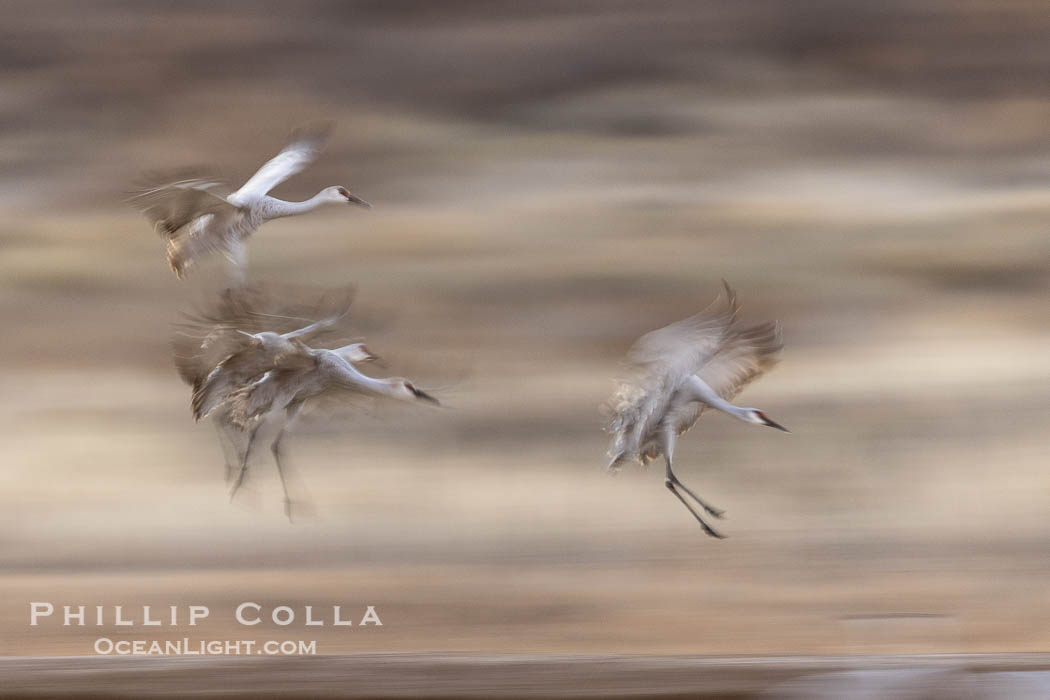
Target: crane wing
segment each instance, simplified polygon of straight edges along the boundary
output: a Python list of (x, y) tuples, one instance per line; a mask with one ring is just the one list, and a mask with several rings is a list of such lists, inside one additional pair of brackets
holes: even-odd
[(274, 157), (266, 163), (239, 189), (228, 197), (230, 201), (242, 206), (260, 199), (276, 186), (290, 177), (302, 171), (316, 159), (322, 150), (330, 129), (325, 127), (299, 132), (291, 142)]
[(348, 316), (356, 288), (352, 285), (322, 292), (312, 289), (281, 285), (231, 287), (223, 290), (216, 302), (196, 308), (193, 312), (182, 314), (183, 320), (177, 325), (181, 330), (195, 337), (205, 338), (222, 330), (255, 333), (268, 331), (283, 335), (287, 338), (313, 339), (330, 330)]
[(210, 206), (208, 210), (192, 220), (179, 234), (169, 236), (167, 254), (169, 265), (178, 277), (182, 278), (187, 268), (200, 258), (219, 252), (232, 260), (237, 260), (239, 247), (244, 239), (254, 232), (256, 226), (246, 210), (223, 200)]
[(247, 383), (275, 368), (277, 353), (259, 343), (253, 343), (227, 356), (211, 371), (193, 394), (192, 399), (192, 409), (195, 420), (200, 420), (226, 401), (232, 393)]
[[(234, 392), (271, 370), (294, 373), (308, 371), (316, 366), (315, 351), (302, 343), (321, 340), (326, 333), (333, 335), (339, 322), (347, 316), (354, 294), (353, 284), (325, 292), (282, 286), (227, 288), (212, 304), (183, 315), (172, 341), (176, 368), (185, 381), (193, 387), (192, 409), (195, 417), (200, 419), (228, 401)], [(271, 335), (253, 336), (267, 333), (277, 334), (283, 338), (275, 338)]]
[[(773, 367), (778, 361), (782, 345), (779, 326), (776, 322), (768, 322), (741, 330), (730, 330), (718, 351), (696, 374), (723, 399), (730, 402), (748, 384)], [(683, 434), (695, 424), (708, 406), (692, 397), (683, 398), (679, 396), (673, 400), (666, 424), (671, 425), (677, 435)], [(641, 450), (643, 454), (650, 445), (645, 445)]]
[(229, 202), (223, 195), (226, 187), (218, 180), (191, 169), (179, 171), (168, 176), (146, 176), (126, 200), (141, 211), (152, 223), (155, 231), (168, 240), (168, 261), (174, 272), (181, 278), (187, 267), (197, 259), (209, 253), (220, 252), (232, 257), (237, 243), (250, 234), (255, 228), (246, 210)]
[(223, 359), (207, 376), (194, 393), (192, 399), (192, 408), (195, 419), (199, 420), (224, 403), (243, 387), (254, 382), (264, 374), (279, 375), (281, 381), (288, 381), (289, 377), (299, 376), (315, 369), (317, 365), (316, 352), (295, 338), (290, 341), (292, 349), (277, 349), (242, 333), (236, 334), (248, 341), (247, 345)]
[(700, 378), (725, 400), (730, 401), (748, 384), (776, 365), (779, 360), (779, 353), (783, 346), (779, 326), (776, 322), (768, 322), (740, 330), (731, 330), (724, 339), (719, 349), (697, 372)]
[(182, 312), (182, 320), (176, 323), (172, 339), (173, 359), (179, 375), (196, 392), (212, 370), (228, 357), (242, 350), (251, 343), (251, 339), (238, 331), (244, 329), (251, 330), (252, 309), (257, 305), (257, 291), (245, 288), (228, 288), (219, 295), (217, 301), (205, 308), (198, 308), (191, 312)]
[(222, 193), (225, 186), (222, 182), (199, 169), (185, 169), (164, 174), (145, 175), (130, 193), (126, 201), (141, 211), (153, 225), (155, 230), (164, 237), (172, 237), (181, 229), (198, 217), (212, 212), (227, 201)]
[(627, 356), (628, 367), (624, 377), (619, 381), (612, 397), (603, 407), (608, 419), (606, 430), (613, 435), (609, 451), (614, 460), (609, 467), (616, 468), (621, 461), (638, 458), (646, 461), (647, 446), (669, 408), (675, 393), (682, 383), (714, 357), (729, 334), (738, 309), (735, 292), (725, 283), (725, 298), (720, 297), (698, 314), (643, 335), (630, 349)]
[(173, 360), (180, 377), (196, 391), (207, 377), (209, 373), (227, 357), (241, 349), (249, 339), (245, 336), (230, 330), (219, 328), (202, 335), (196, 334), (189, 330), (176, 330), (172, 338)]
[(246, 430), (250, 428), (257, 418), (264, 415), (274, 408), (274, 404), (282, 394), (289, 391), (289, 385), (297, 381), (302, 375), (291, 370), (279, 370), (275, 369), (267, 372), (256, 379), (238, 387), (229, 396), (230, 419), (239, 427)]
[(726, 284), (724, 302), (720, 297), (702, 311), (692, 316), (648, 333), (639, 338), (629, 351), (627, 357), (629, 364), (636, 368), (644, 370), (645, 374), (683, 379), (692, 374), (717, 351), (734, 320), (738, 309), (735, 292)]

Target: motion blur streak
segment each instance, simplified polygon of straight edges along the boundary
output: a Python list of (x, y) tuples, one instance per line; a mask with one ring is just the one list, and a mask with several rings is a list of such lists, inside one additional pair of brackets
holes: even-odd
[[(445, 650), (558, 654), (878, 654), (1047, 650), (1050, 645), (1047, 474), (1050, 211), (1050, 15), (1042, 3), (833, 0), (797, 3), (667, 2), (419, 2), (175, 3), (67, 2), (0, 4), (0, 310), (3, 322), (0, 521), (0, 655), (81, 655), (112, 628), (29, 628), (26, 600), (225, 607), (242, 600), (370, 604), (384, 610), (382, 629), (317, 628), (318, 653)], [(178, 311), (222, 284), (222, 261), (205, 260), (186, 283), (172, 277), (148, 225), (121, 202), (123, 189), (142, 169), (222, 162), (239, 183), (297, 126), (320, 118), (335, 124), (323, 159), (273, 192), (292, 201), (345, 181), (376, 205), (365, 217), (337, 209), (270, 223), (252, 239), (251, 278), (330, 287), (355, 282), (354, 326), (397, 372), (439, 391), (445, 410), (303, 417), (288, 462), (315, 511), (289, 526), (266, 454), (234, 504), (228, 503), (212, 427), (188, 419), (186, 391), (170, 366), (168, 339)], [(679, 476), (732, 515), (729, 540), (706, 538), (663, 489), (660, 470), (631, 469), (607, 479), (599, 410), (628, 345), (646, 331), (693, 313), (716, 294), (723, 276), (743, 291), (745, 318), (781, 320), (785, 349), (778, 369), (748, 389), (747, 400), (791, 427), (791, 438), (712, 413), (678, 447)], [(216, 615), (198, 637), (237, 638)], [(260, 638), (302, 638), (303, 632), (270, 628)], [(160, 628), (157, 640), (186, 633)]]

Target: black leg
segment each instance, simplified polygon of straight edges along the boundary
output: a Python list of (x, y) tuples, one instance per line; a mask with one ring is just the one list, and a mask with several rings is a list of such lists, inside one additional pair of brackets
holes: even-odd
[(286, 410), (286, 418), (284, 423), (278, 432), (274, 440), (271, 444), (271, 451), (273, 455), (284, 494), (284, 511), (287, 518), (292, 522), (292, 501), (290, 497), (283, 467), (281, 461), (280, 443), (287, 429), (292, 425), (298, 414), (301, 404), (295, 404)]
[(260, 424), (256, 424), (249, 433), (248, 440), (243, 453), (241, 464), (238, 476), (231, 490), (230, 496), (231, 502), (243, 482), (247, 471), (249, 455), (257, 432)]
[(682, 503), (698, 521), (706, 534), (715, 538), (724, 539), (723, 535), (714, 530), (681, 494), (676, 487), (680, 487), (706, 511), (716, 517), (722, 517), (723, 512), (706, 503), (698, 497), (687, 487), (679, 481), (673, 471), (673, 456), (676, 439), (676, 434), (669, 430), (664, 433), (662, 446), (666, 462), (665, 485)]
[(213, 418), (212, 421), (215, 427), (219, 442), (223, 452), (224, 460), (224, 480), (227, 485), (231, 483), (237, 470), (240, 452), (233, 437), (227, 431), (220, 418)]
[(687, 494), (692, 498), (708, 513), (714, 517), (721, 519), (724, 517), (725, 510), (714, 507), (701, 499), (672, 473), (669, 472), (669, 478), (674, 485), (681, 488)]
[(719, 539), (724, 539), (725, 536), (713, 529), (689, 503), (675, 488), (675, 484), (670, 480), (666, 480), (665, 484), (670, 491), (676, 496), (695, 518), (699, 523), (706, 534)]

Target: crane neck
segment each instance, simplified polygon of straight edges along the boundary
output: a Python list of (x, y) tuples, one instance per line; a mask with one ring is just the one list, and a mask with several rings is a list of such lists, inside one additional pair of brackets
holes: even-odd
[(336, 351), (325, 350), (326, 364), (331, 377), (337, 381), (352, 386), (377, 394), (388, 395), (394, 395), (393, 382), (388, 379), (382, 379), (371, 377), (360, 372)]
[(273, 219), (303, 214), (314, 210), (329, 201), (323, 190), (307, 200), (295, 202), (287, 201), (267, 196), (267, 205), (264, 209), (263, 214), (266, 219)]
[(686, 388), (694, 400), (702, 402), (713, 408), (724, 412), (740, 420), (750, 422), (747, 417), (748, 409), (737, 406), (730, 403), (717, 394), (718, 393), (697, 375), (692, 375), (686, 382)]

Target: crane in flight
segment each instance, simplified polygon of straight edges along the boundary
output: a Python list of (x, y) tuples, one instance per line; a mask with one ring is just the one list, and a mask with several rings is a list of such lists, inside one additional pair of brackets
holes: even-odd
[(180, 279), (196, 261), (210, 254), (222, 253), (232, 265), (232, 276), (242, 280), (248, 239), (262, 224), (273, 219), (304, 214), (327, 204), (347, 204), (371, 208), (368, 202), (353, 194), (344, 186), (328, 186), (306, 201), (290, 202), (267, 195), (272, 189), (314, 162), (323, 149), (328, 128), (300, 131), (287, 146), (265, 164), (238, 190), (228, 194), (222, 181), (190, 168), (168, 176), (152, 176), (129, 197), (129, 202), (140, 209), (167, 242), (167, 259), (172, 270)]
[(280, 445), (282, 437), (298, 416), (304, 402), (326, 392), (344, 392), (439, 405), (439, 401), (402, 377), (379, 378), (368, 376), (357, 370), (343, 348), (332, 350), (311, 348), (293, 337), (294, 352), (279, 354), (274, 361), (274, 367), (253, 381), (246, 383), (229, 395), (229, 414), (233, 424), (247, 434), (247, 443), (242, 454), (239, 472), (231, 490), (231, 500), (243, 482), (247, 471), (249, 454), (260, 426), (270, 422), (276, 423), (279, 427), (271, 448), (284, 491), (285, 514), (291, 519), (291, 505), (281, 461)]
[(636, 461), (645, 465), (663, 455), (666, 463), (665, 485), (699, 522), (705, 533), (716, 538), (725, 537), (709, 525), (683, 494), (689, 495), (708, 515), (721, 519), (725, 512), (707, 503), (681, 482), (673, 471), (673, 456), (677, 439), (694, 425), (708, 406), (748, 423), (790, 432), (757, 409), (737, 406), (730, 402), (743, 388), (777, 364), (782, 345), (778, 323), (770, 322), (744, 328), (736, 327), (738, 307), (734, 291), (725, 283), (725, 301), (717, 300), (698, 314), (645, 334), (632, 346), (627, 356), (627, 370), (605, 408), (609, 418), (606, 429), (611, 435), (608, 470), (615, 472), (625, 463)]
[[(172, 341), (176, 368), (180, 376), (192, 389), (191, 410), (195, 421), (209, 417), (215, 425), (225, 457), (227, 480), (231, 480), (244, 448), (239, 431), (232, 422), (227, 401), (232, 392), (272, 369), (277, 356), (297, 350), (292, 340), (314, 342), (331, 334), (338, 323), (347, 316), (353, 296), (353, 288), (349, 286), (337, 292), (334, 304), (324, 300), (290, 301), (299, 294), (289, 288), (280, 291), (243, 288), (225, 290), (211, 309), (185, 315)], [(337, 348), (336, 352), (353, 362), (366, 362), (379, 360), (363, 343), (357, 342)], [(321, 319), (303, 325), (309, 317)]]

